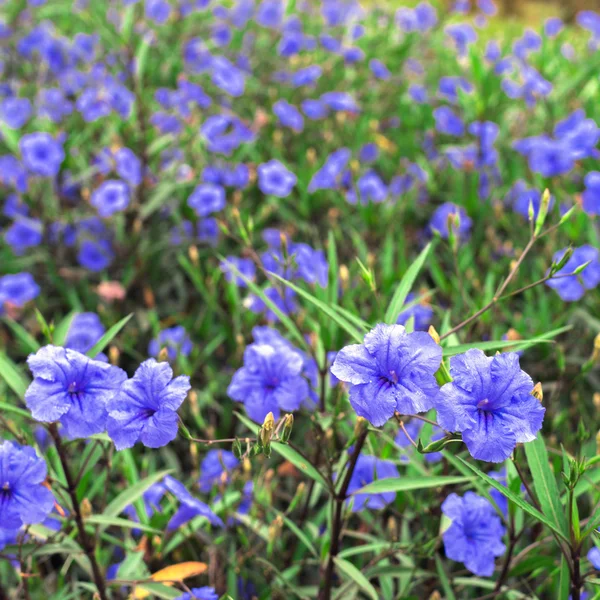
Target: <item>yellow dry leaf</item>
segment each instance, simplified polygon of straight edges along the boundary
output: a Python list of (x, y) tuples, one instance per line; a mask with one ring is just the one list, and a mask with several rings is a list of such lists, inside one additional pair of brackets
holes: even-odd
[[(207, 570), (207, 565), (201, 562), (189, 561), (169, 566), (154, 573), (151, 576), (152, 581), (166, 585), (171, 586), (188, 578), (202, 574)], [(132, 592), (131, 599), (139, 600), (150, 596), (151, 592), (143, 588), (143, 584), (141, 584)]]

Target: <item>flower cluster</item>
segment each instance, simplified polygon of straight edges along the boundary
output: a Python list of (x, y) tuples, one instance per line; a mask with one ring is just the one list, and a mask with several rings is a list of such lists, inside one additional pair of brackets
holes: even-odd
[(150, 359), (141, 364), (133, 378), (129, 379), (123, 370), (100, 360), (92, 359), (75, 350), (47, 345), (28, 358), (28, 364), (35, 378), (25, 393), (25, 400), (35, 419), (44, 422), (60, 422), (66, 435), (71, 438), (83, 438), (106, 431), (114, 442), (118, 450), (131, 447), (138, 441), (151, 448), (163, 446), (175, 438), (178, 430), (178, 416), (176, 411), (185, 399), (190, 388), (188, 376), (173, 377), (173, 372), (168, 363), (160, 363)]

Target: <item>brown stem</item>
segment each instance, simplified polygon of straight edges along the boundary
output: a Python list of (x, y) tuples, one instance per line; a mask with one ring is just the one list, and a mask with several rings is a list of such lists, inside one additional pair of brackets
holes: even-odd
[(96, 559), (95, 552), (95, 539), (89, 536), (86, 530), (80, 504), (77, 495), (76, 484), (70, 469), (68, 459), (59, 433), (56, 424), (49, 425), (49, 431), (54, 443), (66, 478), (68, 491), (70, 497), (78, 532), (79, 541), (91, 565), (93, 577), (99, 596), (101, 600), (108, 600), (105, 579)]
[(524, 259), (538, 238), (533, 235), (532, 236), (515, 264), (504, 281), (498, 289), (490, 302), (472, 315), (447, 332), (440, 336), (440, 341), (455, 333), (478, 318), (493, 307), (497, 303), (512, 280), (518, 271)]
[(339, 492), (334, 498), (334, 516), (332, 524), (332, 530), (329, 555), (324, 575), (321, 579), (318, 600), (330, 600), (333, 581), (333, 575), (335, 560), (340, 548), (340, 541), (343, 521), (342, 516), (344, 503), (347, 497), (348, 488), (359, 457), (367, 437), (368, 433), (368, 429), (364, 429), (359, 435), (356, 441), (353, 452), (349, 460), (344, 480)]

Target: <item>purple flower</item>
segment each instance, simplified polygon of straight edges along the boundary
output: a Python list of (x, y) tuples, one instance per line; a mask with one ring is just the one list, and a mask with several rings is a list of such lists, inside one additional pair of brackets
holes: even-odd
[(280, 27), (282, 23), (284, 12), (284, 6), (281, 0), (263, 0), (259, 6), (256, 17), (256, 22), (260, 25), (264, 27), (276, 29)]
[(114, 443), (117, 450), (131, 448), (139, 441), (148, 448), (158, 448), (164, 446), (177, 436), (179, 416), (176, 412), (185, 399), (190, 388), (189, 376), (179, 376), (173, 379), (173, 371), (167, 362), (158, 363), (154, 358), (145, 361), (139, 366), (133, 378), (123, 383), (115, 395), (107, 403), (108, 417), (106, 424), (107, 433)]
[(124, 147), (119, 149), (115, 154), (116, 170), (117, 174), (124, 180), (131, 185), (136, 186), (140, 184), (142, 180), (142, 164), (140, 159), (136, 156), (132, 150)]
[(77, 258), (80, 265), (89, 270), (94, 272), (98, 272), (103, 270), (110, 265), (114, 257), (110, 244), (107, 240), (102, 240), (96, 241), (87, 239), (82, 242)]
[(6, 197), (2, 211), (2, 214), (8, 218), (15, 219), (21, 216), (28, 216), (29, 208), (27, 204), (23, 202), (19, 196), (15, 194), (11, 194)]
[(224, 208), (226, 204), (225, 191), (221, 186), (210, 183), (204, 183), (197, 186), (189, 197), (187, 203), (195, 212), (199, 217), (205, 217), (214, 212), (218, 212)]
[(175, 600), (219, 600), (219, 595), (213, 587), (205, 586), (201, 588), (191, 588), (189, 594), (188, 592), (184, 593), (176, 598)]
[(349, 498), (345, 501), (348, 504), (352, 503), (352, 512), (358, 512), (366, 508), (375, 510), (382, 509), (395, 500), (396, 492), (373, 493), (371, 494), (366, 493), (356, 494), (359, 489), (372, 482), (378, 480), (392, 478), (398, 478), (398, 472), (396, 466), (393, 462), (377, 458), (376, 456), (361, 454), (358, 458), (355, 469), (350, 480), (348, 488)]
[(299, 110), (294, 106), (283, 100), (278, 100), (273, 106), (273, 112), (278, 118), (281, 125), (285, 127), (288, 127), (298, 132), (302, 131), (304, 127), (304, 120)]
[(252, 141), (255, 138), (253, 132), (236, 117), (227, 115), (213, 115), (206, 119), (200, 130), (202, 136), (207, 142), (207, 147), (209, 151), (229, 155), (243, 143)]
[(0, 118), (10, 129), (21, 129), (27, 122), (31, 115), (32, 109), (30, 100), (26, 98), (8, 97), (3, 100), (0, 104)]
[(42, 242), (43, 230), (42, 221), (26, 217), (17, 217), (11, 226), (5, 231), (4, 238), (6, 243), (10, 245), (17, 256), (23, 254), (26, 249), (32, 247), (37, 246)]
[(468, 490), (462, 498), (456, 494), (450, 494), (444, 501), (442, 505), (442, 513), (452, 520), (451, 525), (443, 534), (443, 539), (445, 551), (448, 558), (463, 563), (468, 570), (480, 577), (490, 576), (494, 573), (495, 557), (500, 556), (505, 552), (505, 546), (501, 541), (505, 531), (499, 516), (495, 512), (493, 507), (488, 500)]
[(170, 13), (170, 6), (168, 2), (164, 0), (145, 0), (145, 17), (160, 25), (164, 24), (168, 20)]
[(596, 570), (600, 570), (600, 548), (594, 546), (588, 551), (587, 558)]
[(464, 209), (452, 203), (448, 202), (438, 207), (433, 214), (428, 226), (429, 231), (432, 233), (436, 230), (443, 239), (448, 238), (449, 232), (449, 225), (450, 223), (455, 234), (461, 239), (467, 239), (472, 225), (472, 221), (468, 216)]
[(181, 504), (178, 510), (167, 525), (167, 530), (172, 531), (177, 529), (192, 519), (198, 516), (204, 517), (213, 525), (223, 527), (224, 523), (207, 505), (191, 495), (184, 485), (169, 475), (164, 478), (163, 483), (165, 489), (178, 499)]
[(122, 181), (118, 180), (106, 180), (92, 193), (91, 200), (91, 204), (96, 207), (100, 216), (105, 218), (111, 216), (115, 213), (125, 210), (130, 202), (130, 191), (128, 185)]
[(345, 92), (339, 92), (333, 91), (331, 92), (327, 92), (321, 95), (320, 100), (324, 103), (331, 109), (337, 111), (358, 112), (359, 109), (353, 97), (349, 94)]
[(157, 338), (152, 340), (148, 347), (148, 354), (157, 358), (162, 348), (166, 348), (169, 361), (175, 361), (178, 355), (188, 356), (192, 350), (193, 346), (189, 335), (183, 326), (177, 326), (165, 329), (160, 332)]
[(350, 159), (351, 155), (351, 151), (346, 148), (340, 148), (328, 156), (324, 164), (313, 176), (309, 184), (308, 191), (312, 193), (321, 189), (333, 189), (337, 187), (338, 181)]
[(350, 384), (350, 402), (358, 415), (367, 419), (375, 426), (382, 426), (393, 416), (395, 411), (405, 414), (412, 414), (428, 411), (433, 405), (432, 398), (439, 391), (434, 375), (441, 362), (442, 350), (427, 333), (420, 332), (406, 333), (403, 326), (379, 324), (365, 336), (364, 343), (347, 346), (338, 352), (330, 371), (340, 380)]
[(229, 397), (238, 402), (243, 402), (250, 418), (261, 423), (270, 411), (274, 416), (278, 420), (281, 410), (292, 412), (298, 409), (309, 393), (307, 381), (301, 375), (304, 363), (302, 354), (295, 349), (281, 345), (274, 346), (262, 343), (254, 343), (246, 347), (244, 354), (244, 366), (235, 373), (227, 390)]
[(65, 154), (62, 144), (54, 139), (48, 133), (40, 132), (27, 134), (22, 137), (19, 144), (24, 164), (29, 171), (40, 176), (52, 177), (57, 175), (61, 165), (65, 158)]
[(234, 470), (239, 464), (239, 461), (231, 451), (214, 449), (208, 451), (200, 466), (199, 490), (203, 492), (210, 492), (212, 488), (228, 482), (230, 478), (230, 471)]
[(433, 111), (433, 115), (435, 119), (435, 127), (439, 132), (447, 135), (451, 135), (459, 137), (464, 135), (464, 123), (456, 113), (450, 108), (446, 106), (442, 106)]
[[(585, 245), (574, 249), (573, 253), (564, 266), (547, 281), (546, 285), (556, 290), (562, 300), (569, 302), (580, 300), (583, 296), (586, 290), (595, 288), (600, 282), (600, 269), (599, 250), (591, 245)], [(563, 249), (555, 253), (553, 257), (553, 262), (558, 263), (562, 258), (567, 249)], [(579, 267), (589, 261), (591, 261), (579, 275), (564, 276), (575, 271)]]
[(47, 475), (47, 468), (45, 460), (37, 456), (35, 451), (32, 447), (22, 446), (12, 441), (0, 441), (0, 481), (2, 485), (0, 497), (0, 522), (3, 526), (0, 530), (0, 546), (2, 541), (2, 530), (16, 530), (24, 525), (35, 524), (43, 522), (51, 511), (54, 504), (54, 497), (51, 491), (43, 485)]
[(0, 315), (2, 312), (3, 303), (8, 302), (18, 307), (22, 307), (28, 302), (38, 296), (40, 292), (40, 288), (36, 283), (31, 274), (26, 272), (23, 272), (15, 274), (11, 274), (0, 277)]
[(297, 181), (297, 177), (291, 172), (278, 160), (273, 159), (268, 162), (259, 165), (257, 170), (258, 174), (258, 183), (259, 187), (264, 194), (271, 195), (281, 198), (289, 196)]
[(587, 119), (584, 111), (580, 109), (575, 111), (568, 117), (557, 124), (554, 129), (554, 134), (556, 138), (565, 144), (571, 157), (576, 160), (588, 157), (593, 157), (598, 158), (598, 152), (595, 147), (600, 139), (600, 130), (593, 119)]
[(564, 24), (560, 18), (556, 17), (552, 17), (545, 20), (544, 29), (546, 36), (551, 38), (557, 36), (563, 28)]
[(314, 84), (320, 77), (322, 73), (322, 67), (318, 65), (311, 65), (297, 71), (292, 75), (291, 81), (294, 87), (297, 87)]
[(60, 422), (69, 438), (81, 438), (105, 431), (107, 415), (106, 405), (113, 397), (127, 377), (125, 372), (119, 368), (90, 358), (74, 350), (48, 345), (28, 357), (27, 361), (34, 378), (25, 395), (25, 401), (34, 419), (44, 422)]
[[(522, 189), (516, 196), (513, 207), (516, 212), (522, 215), (525, 219), (529, 219), (529, 207), (532, 206), (535, 220), (537, 217), (541, 204), (542, 193), (536, 189)], [(549, 206), (549, 210), (551, 210), (554, 204), (554, 198), (551, 197)]]
[(532, 395), (533, 383), (530, 377), (520, 369), (518, 355), (514, 353), (503, 353), (490, 358), (477, 348), (450, 358), (450, 371), (453, 381), (442, 386), (434, 401), (438, 416), (438, 423), (444, 430), (460, 432), (469, 451), (474, 458), (490, 462), (501, 462), (508, 458), (517, 444), (533, 441), (541, 427), (545, 411), (540, 402)]
[(585, 190), (582, 195), (584, 211), (590, 215), (600, 215), (600, 172), (596, 171), (591, 171), (586, 174), (584, 181), (585, 185)]
[[(428, 305), (417, 303), (415, 305), (400, 312), (397, 319), (396, 324), (405, 325), (408, 320), (412, 317), (414, 318), (414, 329), (417, 331), (427, 331), (431, 322), (433, 315), (433, 309)], [(414, 302), (416, 298), (414, 293), (409, 293), (406, 298), (404, 304), (406, 305)]]
[(444, 31), (452, 38), (456, 46), (459, 57), (465, 56), (469, 45), (476, 41), (477, 35), (474, 29), (467, 23), (458, 23), (447, 26)]
[(256, 275), (256, 269), (252, 260), (250, 259), (239, 258), (234, 256), (228, 256), (221, 262), (220, 267), (221, 271), (225, 274), (225, 280), (235, 283), (239, 287), (247, 287), (247, 283), (234, 271), (233, 267), (247, 278), (247, 279), (254, 280)]
[[(89, 312), (87, 313), (80, 313), (75, 315), (72, 320), (68, 330), (65, 342), (65, 347), (75, 350), (81, 353), (86, 353), (98, 342), (105, 332), (105, 328), (97, 314)], [(97, 355), (96, 360), (100, 359)]]
[(213, 84), (233, 97), (239, 97), (243, 95), (245, 86), (245, 79), (243, 71), (236, 67), (226, 58), (222, 56), (213, 57), (211, 64), (212, 74), (212, 80)]
[(381, 61), (377, 59), (372, 59), (369, 63), (370, 70), (376, 78), (383, 80), (387, 80), (391, 77), (391, 73), (385, 64)]
[(374, 170), (369, 170), (358, 179), (357, 184), (357, 188), (361, 199), (361, 203), (366, 205), (370, 202), (377, 203), (383, 202), (387, 197), (388, 192), (384, 183), (378, 174)]

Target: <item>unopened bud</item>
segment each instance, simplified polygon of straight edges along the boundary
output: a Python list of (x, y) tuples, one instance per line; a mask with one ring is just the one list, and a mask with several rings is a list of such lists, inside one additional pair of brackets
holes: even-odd
[(590, 260), (580, 265), (574, 269), (573, 274), (576, 276), (582, 273), (589, 265), (592, 261)]
[(264, 448), (269, 445), (274, 431), (275, 425), (274, 417), (272, 412), (269, 412), (265, 418), (262, 426), (260, 430), (260, 441)]
[(596, 444), (597, 454), (600, 454), (600, 432), (599, 430), (596, 436)]
[(442, 597), (439, 591), (438, 590), (434, 590), (429, 597), (429, 599), (427, 600), (442, 600)]
[(537, 382), (539, 383), (536, 383), (531, 393), (531, 395), (535, 397), (539, 402), (542, 402), (543, 398), (543, 393), (542, 386), (541, 382)]
[(241, 444), (240, 440), (236, 438), (232, 446), (232, 451), (234, 455), (237, 459), (241, 458), (243, 453)]
[(112, 345), (111, 345), (108, 352), (109, 362), (113, 365), (118, 365), (120, 356), (120, 352), (118, 348), (116, 346)]
[(198, 266), (199, 264), (199, 253), (198, 248), (194, 245), (190, 245), (188, 249), (188, 254), (190, 259), (194, 266)]
[(81, 511), (81, 515), (84, 520), (91, 516), (92, 514), (92, 507), (90, 502), (87, 498), (83, 498), (80, 505)]
[(573, 253), (573, 247), (568, 247), (561, 258), (558, 262), (551, 265), (551, 273), (555, 273), (561, 270), (565, 265), (571, 257)]
[(294, 421), (293, 414), (287, 414), (285, 419), (282, 432), (280, 438), (281, 442), (287, 443), (291, 435), (293, 427)]
[(347, 289), (349, 281), (350, 277), (349, 270), (346, 265), (341, 264), (339, 268), (339, 275), (343, 289)]
[(364, 418), (359, 416), (357, 418), (354, 430), (354, 436), (357, 437), (359, 436), (361, 432), (365, 430), (368, 426), (368, 421)]
[(546, 189), (545, 190), (542, 195), (542, 196), (536, 220), (535, 225), (534, 235), (537, 236), (541, 231), (545, 222), (547, 216), (551, 198), (550, 190)]
[(312, 147), (307, 149), (306, 153), (306, 157), (307, 161), (311, 165), (315, 163), (316, 159), (316, 150)]
[(167, 347), (162, 347), (158, 354), (158, 362), (164, 362), (168, 361), (168, 356), (169, 356)]
[(278, 515), (275, 519), (269, 526), (268, 532), (268, 536), (270, 541), (274, 541), (278, 537), (283, 525), (283, 519), (281, 515)]
[(428, 333), (432, 338), (435, 342), (435, 343), (439, 345), (441, 340), (439, 334), (433, 325), (429, 325)]
[(593, 403), (595, 407), (599, 410), (600, 410), (600, 392), (597, 392), (593, 394)]

